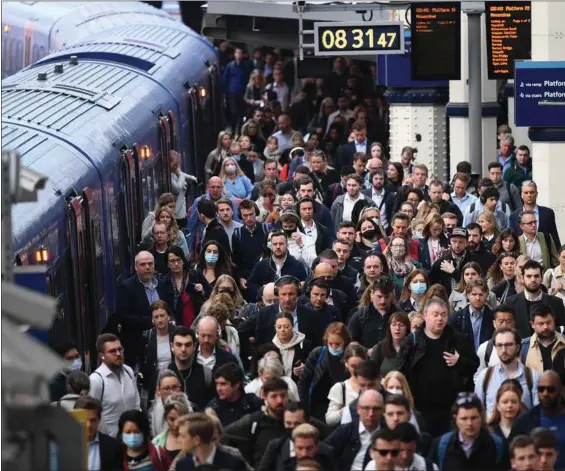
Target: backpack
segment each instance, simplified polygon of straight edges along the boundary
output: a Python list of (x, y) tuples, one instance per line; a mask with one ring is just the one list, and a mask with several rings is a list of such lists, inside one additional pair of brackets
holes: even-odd
[[(316, 362), (315, 366), (318, 366), (322, 361), (325, 354), (327, 350), (327, 346), (323, 346), (317, 359)], [(308, 407), (311, 408), (311, 399), (314, 387), (314, 377), (312, 377), (311, 383), (309, 388), (308, 401)]]
[(492, 339), (490, 340), (489, 340), (486, 347), (484, 359), (485, 365), (487, 365), (487, 367), (494, 348), (494, 343)]
[[(241, 242), (242, 238), (242, 227), (239, 227), (234, 230), (235, 239), (239, 242)], [(270, 225), (267, 223), (261, 223), (265, 236), (268, 234)]]
[(521, 347), (520, 356), (521, 361), (524, 365), (526, 364), (526, 360), (529, 352), (530, 345), (530, 341), (531, 337), (528, 337), (524, 339), (523, 338)]
[[(101, 378), (102, 382), (102, 390), (100, 398), (100, 403), (103, 403), (103, 399), (105, 390), (105, 384), (103, 376), (97, 371), (94, 371), (94, 374), (96, 374)], [(127, 368), (123, 367), (122, 369), (126, 372), (129, 378), (133, 381), (133, 377), (129, 372)]]
[[(533, 377), (532, 370), (528, 367), (524, 366), (524, 374), (530, 398), (533, 403), (533, 396), (532, 392), (533, 386)], [(486, 404), (486, 396), (488, 388), (494, 369), (494, 367), (488, 367), (483, 382), (483, 395), (485, 399)]]
[[(456, 432), (452, 431), (441, 436), (438, 447), (438, 462), (437, 462), (440, 471), (443, 471), (444, 467), (444, 461), (446, 452), (450, 441)], [(490, 435), (495, 444), (497, 460), (499, 464), (503, 456), (504, 450), (504, 444), (501, 438), (496, 435), (491, 433)]]

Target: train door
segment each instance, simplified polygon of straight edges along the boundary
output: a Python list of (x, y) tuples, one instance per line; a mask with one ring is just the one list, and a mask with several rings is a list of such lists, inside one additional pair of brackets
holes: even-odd
[(136, 254), (138, 205), (138, 188), (136, 174), (136, 168), (132, 151), (128, 149), (124, 149), (121, 154), (121, 187), (119, 203), (120, 246), (123, 269), (126, 276), (133, 273), (135, 254)]
[(158, 195), (163, 193), (170, 192), (171, 185), (170, 168), (171, 135), (170, 131), (169, 118), (166, 116), (161, 116), (158, 124), (159, 142), (159, 148), (160, 163), (159, 161), (160, 169), (159, 188)]
[(207, 155), (204, 146), (205, 143), (203, 137), (204, 136), (202, 128), (202, 111), (199, 102), (198, 92), (192, 87), (188, 92), (189, 107), (191, 115), (191, 127), (189, 135), (191, 139), (189, 142), (194, 158), (194, 167), (195, 175), (204, 180), (204, 168), (205, 160)]
[[(213, 132), (218, 133), (224, 128), (223, 123), (223, 109), (222, 90), (219, 71), (216, 65), (208, 67), (209, 81), (209, 94), (212, 104), (214, 119)], [(215, 141), (211, 148), (215, 147), (216, 143)]]

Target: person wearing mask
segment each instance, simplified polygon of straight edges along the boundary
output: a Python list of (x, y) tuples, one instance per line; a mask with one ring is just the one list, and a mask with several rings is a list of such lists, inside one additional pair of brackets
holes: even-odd
[(379, 366), (380, 373), (383, 377), (391, 371), (396, 371), (400, 368), (402, 359), (398, 355), (400, 346), (404, 339), (410, 332), (410, 324), (407, 313), (401, 312), (395, 312), (389, 317), (388, 326), (384, 339), (372, 348), (371, 357)]
[(155, 276), (155, 262), (154, 257), (150, 252), (140, 251), (135, 258), (135, 269), (136, 273), (119, 284), (116, 295), (116, 311), (118, 315), (118, 322), (121, 326), (120, 339), (124, 346), (125, 356), (124, 362), (130, 366), (134, 365), (137, 358), (139, 339), (143, 331), (151, 329), (152, 325), (150, 305), (160, 298), (158, 290), (159, 282)]
[(418, 311), (423, 297), (427, 290), (429, 285), (428, 277), (425, 271), (416, 269), (407, 276), (400, 296), (398, 306), (407, 314), (414, 311)]
[(535, 446), (533, 439), (526, 434), (522, 434), (514, 438), (510, 444), (509, 449), (511, 467), (512, 471), (536, 471), (540, 469), (538, 452)]
[[(420, 241), (418, 239), (410, 238), (409, 230), (410, 226), (410, 218), (407, 214), (400, 212), (396, 212), (392, 218), (391, 224), (392, 230), (390, 237), (397, 236), (403, 237), (409, 240), (410, 255), (411, 255), (413, 262), (419, 262)], [(384, 252), (390, 239), (384, 237), (379, 240), (379, 243), (376, 248), (377, 251)]]
[(171, 322), (170, 312), (168, 306), (164, 301), (158, 300), (151, 305), (151, 310), (152, 320), (154, 327), (142, 333), (141, 346), (137, 363), (143, 383), (142, 392), (144, 403), (149, 404), (153, 399), (157, 380), (158, 372), (168, 366), (172, 359), (171, 347), (170, 346), (175, 328)]
[(480, 278), (471, 280), (466, 285), (465, 291), (470, 304), (464, 308), (453, 313), (450, 317), (449, 324), (469, 342), (469, 347), (476, 351), (482, 343), (488, 341), (492, 336), (494, 332), (493, 319), (493, 312), (491, 308), (487, 306), (488, 287), (484, 279)]
[(420, 436), (414, 425), (410, 423), (399, 423), (394, 430), (398, 436), (400, 441), (400, 452), (396, 464), (396, 469), (404, 471), (438, 471), (439, 467), (417, 452), (420, 444)]
[(122, 447), (120, 441), (108, 435), (103, 433), (99, 430), (101, 422), (102, 412), (102, 404), (97, 399), (86, 396), (77, 399), (73, 409), (80, 409), (86, 411), (85, 430), (88, 443), (88, 470), (109, 471), (115, 471), (123, 468)]
[(224, 432), (224, 443), (230, 446), (237, 447), (252, 466), (257, 466), (260, 462), (270, 441), (274, 439), (288, 436), (283, 421), (285, 408), (289, 402), (288, 393), (288, 384), (281, 378), (274, 378), (265, 382), (262, 387), (262, 394), (266, 405), (259, 411), (247, 414), (237, 421), (229, 425)]
[(505, 380), (496, 393), (496, 400), (495, 407), (492, 413), (488, 418), (488, 425), (491, 432), (503, 439), (506, 444), (515, 420), (526, 408), (521, 401), (523, 390), (516, 380)]
[(232, 241), (232, 235), (236, 228), (240, 228), (243, 224), (239, 222), (233, 220), (233, 201), (227, 198), (222, 198), (216, 203), (217, 211), (217, 215), (222, 226), (225, 230), (229, 240), (230, 240), (230, 248), (233, 252)]
[(212, 465), (216, 469), (227, 469), (235, 471), (247, 471), (247, 466), (244, 460), (228, 452), (224, 449), (214, 443), (215, 428), (212, 419), (203, 413), (191, 413), (179, 419), (177, 425), (181, 439), (183, 443), (182, 451), (185, 453), (185, 457), (178, 461), (176, 465), (176, 471), (183, 471), (195, 469), (208, 465)]
[(485, 369), (478, 376), (475, 383), (475, 392), (477, 396), (485, 405), (487, 416), (490, 416), (496, 407), (496, 395), (498, 390), (504, 381), (508, 379), (515, 379), (519, 382), (523, 392), (521, 397), (521, 401), (527, 408), (531, 408), (535, 406), (539, 403), (537, 392), (537, 386), (539, 379), (539, 373), (536, 371), (522, 364), (520, 360), (520, 354), (521, 338), (515, 329), (507, 328), (503, 328), (496, 331), (494, 335), (494, 342), (500, 361), (499, 365)]
[[(411, 335), (407, 336), (398, 355), (403, 359), (402, 371), (408, 380), (415, 399), (415, 405), (425, 418), (429, 433), (433, 436), (437, 436), (449, 429), (452, 416), (444, 406), (454, 402), (459, 392), (464, 390), (477, 368), (479, 363), (475, 353), (461, 335), (448, 325), (449, 306), (442, 298), (432, 297), (423, 307), (425, 324)], [(442, 388), (437, 388), (437, 384), (443, 384)]]
[(385, 338), (386, 332), (390, 316), (394, 313), (402, 310), (393, 303), (395, 295), (392, 281), (387, 278), (378, 278), (375, 282), (369, 285), (365, 291), (360, 301), (359, 309), (350, 317), (348, 324), (348, 329), (351, 333), (352, 339), (358, 342), (366, 348), (371, 348)]
[(102, 422), (111, 437), (116, 437), (118, 433), (118, 423), (123, 412), (133, 409), (140, 409), (140, 398), (133, 369), (124, 364), (124, 349), (119, 339), (114, 334), (102, 334), (97, 339), (96, 346), (101, 362), (100, 366), (90, 375), (90, 387), (89, 396), (99, 400), (102, 405)]
[(57, 345), (52, 349), (69, 365), (61, 371), (51, 382), (49, 386), (50, 392), (50, 398), (52, 402), (56, 402), (68, 393), (67, 386), (67, 377), (70, 372), (75, 371), (81, 371), (83, 367), (82, 359), (77, 347), (73, 342), (64, 342), (64, 343)]
[(363, 470), (371, 460), (370, 450), (372, 446), (371, 439), (372, 434), (379, 428), (382, 416), (384, 403), (382, 395), (378, 391), (372, 390), (367, 390), (361, 393), (357, 405), (357, 410), (359, 418), (354, 420), (349, 423), (340, 425), (324, 442), (333, 447), (334, 453), (337, 458), (338, 469), (357, 470)]
[[(292, 276), (296, 278), (301, 282), (306, 280), (306, 271), (304, 265), (291, 255), (289, 254), (288, 245), (288, 241), (286, 233), (282, 231), (274, 231), (271, 235), (271, 256), (258, 261), (253, 268), (248, 279), (248, 297), (252, 299), (256, 298), (259, 287), (269, 282), (273, 282), (279, 278), (285, 276)], [(266, 341), (273, 337), (269, 336)]]
[[(479, 367), (475, 375), (475, 380), (480, 372), (487, 368), (487, 367), (499, 365), (500, 361), (496, 350), (494, 346), (494, 339), (490, 339), (482, 343), (477, 350), (477, 355), (480, 361)], [(504, 304), (499, 304), (493, 311), (493, 326), (495, 331), (502, 328), (515, 328), (515, 313), (513, 309)]]
[(525, 338), (530, 336), (531, 330), (530, 320), (533, 307), (538, 304), (549, 306), (554, 315), (556, 327), (565, 325), (565, 309), (561, 299), (544, 293), (541, 287), (542, 272), (542, 268), (540, 264), (533, 260), (529, 260), (523, 266), (522, 272), (524, 283), (524, 291), (506, 299), (506, 303), (516, 311), (516, 327), (521, 336)]
[(236, 48), (234, 55), (234, 60), (227, 64), (223, 72), (222, 79), (223, 91), (227, 96), (227, 100), (230, 118), (231, 133), (237, 133), (245, 111), (245, 105), (244, 96), (249, 79), (252, 71), (247, 61), (244, 60), (244, 51), (240, 48)]
[[(234, 198), (236, 202), (242, 199), (250, 197), (253, 189), (253, 184), (251, 180), (241, 168), (233, 157), (225, 157), (222, 162), (219, 177), (224, 183), (225, 192), (227, 196)], [(251, 166), (251, 171), (253, 172), (252, 164), (249, 162)]]
[(454, 402), (452, 413), (455, 424), (455, 430), (446, 433), (435, 439), (430, 451), (428, 458), (443, 470), (476, 469), (503, 470), (508, 468), (508, 459), (503, 440), (499, 436), (489, 433), (484, 424), (484, 409), (482, 403), (475, 395), (467, 393), (461, 393)]
[(196, 334), (191, 328), (180, 326), (176, 328), (173, 336), (172, 347), (174, 359), (166, 368), (176, 373), (181, 385), (182, 391), (186, 393), (190, 400), (196, 404), (199, 408), (204, 408), (214, 395), (214, 388), (211, 369), (200, 364), (197, 360), (197, 356), (196, 351), (198, 346)]
[(498, 188), (500, 195), (500, 200), (504, 203), (509, 206), (512, 211), (522, 206), (522, 201), (519, 190), (513, 183), (503, 180), (503, 165), (498, 162), (492, 162), (488, 164), (488, 176), (494, 184), (494, 188)]
[[(516, 149), (516, 153), (509, 168), (505, 169), (503, 177), (504, 181), (515, 186), (520, 193), (524, 182), (532, 179), (532, 161), (530, 155), (530, 149), (525, 145), (521, 145)], [(521, 196), (520, 198), (520, 202), (514, 209), (521, 207)]]
[(541, 427), (535, 429), (531, 432), (530, 436), (534, 442), (535, 447), (539, 457), (539, 471), (556, 471), (557, 469), (556, 465), (558, 456), (559, 442), (555, 433), (548, 429)]
[(471, 178), (469, 174), (459, 172), (455, 174), (453, 181), (453, 190), (450, 196), (453, 203), (459, 208), (460, 212), (464, 215), (470, 205), (477, 202), (479, 198), (468, 192), (468, 188)]
[(71, 371), (66, 378), (66, 387), (67, 393), (58, 400), (51, 403), (52, 406), (61, 407), (69, 411), (74, 409), (76, 401), (81, 397), (87, 396), (90, 388), (90, 381), (88, 375), (81, 371)]
[(324, 346), (315, 348), (308, 356), (299, 380), (298, 387), (300, 399), (308, 408), (311, 416), (323, 421), (329, 404), (328, 395), (333, 384), (347, 379), (347, 373), (343, 359), (344, 351), (351, 341), (350, 335), (343, 323), (333, 322), (326, 328), (323, 339)]
[(534, 306), (530, 312), (531, 325), (534, 332), (532, 336), (525, 338), (522, 342), (521, 351), (520, 355), (523, 363), (531, 368), (541, 374), (545, 371), (553, 368), (558, 353), (565, 348), (565, 340), (562, 334), (556, 331), (556, 319), (554, 313), (550, 307), (542, 303)]
[[(392, 277), (395, 287), (395, 291), (399, 296), (404, 285), (405, 279), (410, 273), (416, 269), (416, 265), (412, 260), (409, 250), (409, 241), (402, 236), (394, 235), (391, 238), (387, 247), (383, 253), (387, 260), (388, 265), (390, 269), (390, 276)], [(418, 267), (421, 266), (417, 262)]]
[(216, 218), (217, 212), (216, 206), (212, 201), (203, 199), (198, 204), (197, 208), (199, 220), (205, 226), (201, 247), (203, 247), (210, 241), (214, 241), (218, 244), (221, 245), (225, 252), (231, 256), (231, 248), (230, 241), (225, 230), (221, 224)]
[(429, 273), (430, 283), (433, 284), (440, 283), (445, 289), (449, 295), (460, 280), (462, 274), (461, 270), (464, 265), (475, 260), (474, 256), (467, 250), (468, 243), (467, 230), (462, 228), (456, 228), (452, 230), (450, 237), (450, 250), (435, 261)]
[(206, 406), (214, 410), (223, 427), (226, 427), (240, 419), (246, 415), (260, 410), (263, 402), (254, 394), (244, 392), (243, 387), (244, 378), (242, 370), (233, 362), (222, 365), (217, 368), (214, 374), (217, 395)]
[(283, 230), (287, 236), (289, 254), (304, 265), (309, 268), (316, 257), (316, 251), (315, 242), (301, 230), (300, 223), (300, 218), (294, 209), (286, 209), (281, 211), (280, 216), (280, 222)]
[[(205, 291), (201, 293), (208, 297), (210, 289), (215, 289), (217, 285), (223, 277), (229, 277), (233, 279), (235, 268), (230, 256), (225, 250), (223, 246), (214, 240), (209, 240), (203, 244), (198, 257), (195, 269), (196, 275), (203, 283), (206, 287)], [(198, 304), (202, 305), (202, 299), (200, 299)]]
[(519, 238), (519, 250), (521, 254), (530, 256), (529, 257), (539, 263), (546, 269), (550, 269), (559, 265), (559, 261), (556, 246), (550, 234), (538, 232), (536, 228), (537, 224), (536, 215), (534, 211), (523, 211), (519, 217), (519, 221), (522, 234)]

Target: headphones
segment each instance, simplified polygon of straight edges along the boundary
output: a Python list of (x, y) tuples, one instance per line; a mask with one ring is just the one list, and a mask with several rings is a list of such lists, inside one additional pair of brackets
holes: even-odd
[(240, 219), (242, 219), (241, 210), (241, 203), (244, 201), (249, 201), (253, 206), (255, 210), (255, 214), (257, 218), (260, 214), (260, 210), (258, 206), (253, 200), (249, 199), (245, 199), (241, 201), (238, 206), (238, 215)]
[(481, 195), (479, 198), (480, 203), (484, 206), (486, 203), (486, 202), (485, 198)]
[(299, 215), (300, 213), (300, 205), (303, 203), (307, 202), (311, 202), (313, 207), (313, 214), (317, 213), (316, 212), (316, 207), (314, 199), (310, 197), (306, 196), (298, 200), (298, 201), (295, 206), (298, 213)]
[(298, 291), (299, 297), (301, 293), (301, 281), (294, 276), (290, 275), (284, 275), (279, 278), (275, 281), (274, 292), (275, 296), (279, 297), (279, 287), (283, 285), (291, 284), (295, 285)]
[(311, 290), (314, 284), (318, 284), (321, 288), (326, 288), (328, 296), (329, 296), (330, 291), (330, 287), (328, 281), (320, 277), (314, 277), (307, 281), (305, 288), (305, 292), (309, 299), (311, 291)]

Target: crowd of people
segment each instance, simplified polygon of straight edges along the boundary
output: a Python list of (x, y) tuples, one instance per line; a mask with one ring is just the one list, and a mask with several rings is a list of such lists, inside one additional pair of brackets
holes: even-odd
[(565, 246), (561, 246), (553, 209), (539, 205), (528, 147), (515, 144), (508, 126), (499, 127), (499, 146), (484, 176), (475, 174), (467, 161), (460, 162), (451, 182), (438, 181), (418, 159), (416, 150), (406, 145), (401, 155), (387, 155), (387, 106), (353, 60), (336, 59), (334, 70), (325, 80), (294, 80), (291, 61), (257, 50), (251, 59), (238, 47), (229, 61), (227, 43), (220, 45), (230, 125), (206, 158), (206, 192), (186, 205), (187, 181), (172, 153), (172, 193), (163, 194), (143, 223), (143, 244), (135, 259), (135, 273), (118, 286), (115, 328), (100, 335), (96, 347), (101, 364), (89, 376), (83, 371), (82, 354), (71, 342), (56, 349), (70, 364), (51, 384), (54, 406), (87, 410), (88, 470), (206, 470), (484, 470), (548, 471), (565, 468), (565, 337)]

